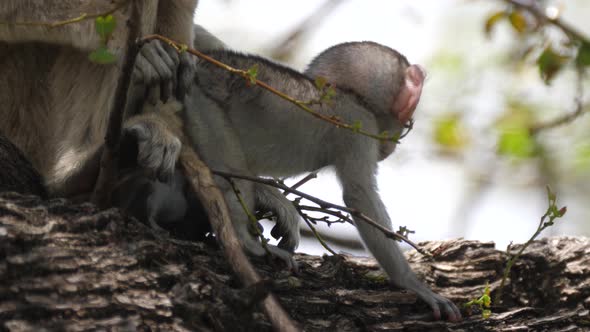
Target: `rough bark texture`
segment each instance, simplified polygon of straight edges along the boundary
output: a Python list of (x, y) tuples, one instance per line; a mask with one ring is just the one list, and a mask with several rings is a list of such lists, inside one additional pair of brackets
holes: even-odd
[[(154, 234), (145, 226), (113, 209), (100, 211), (90, 204), (75, 205), (65, 200), (43, 201), (36, 197), (13, 194), (0, 194), (0, 331), (77, 331), (100, 330), (125, 331), (270, 331), (270, 324), (254, 302), (269, 290), (276, 294), (287, 311), (307, 331), (590, 331), (590, 257), (590, 240), (583, 238), (555, 238), (536, 241), (513, 267), (512, 280), (505, 292), (503, 305), (492, 308), (492, 317), (484, 321), (477, 313), (459, 323), (434, 322), (429, 320), (429, 309), (412, 294), (391, 288), (373, 260), (369, 258), (297, 255), (301, 271), (296, 277), (274, 262), (254, 260), (258, 270), (269, 282), (242, 289), (214, 241), (193, 243), (181, 242)], [(481, 295), (486, 281), (496, 289), (503, 267), (506, 254), (495, 249), (493, 244), (462, 240), (425, 243), (426, 248), (437, 251), (437, 259), (430, 263), (414, 252), (408, 252), (413, 267), (435, 289), (459, 303)]]

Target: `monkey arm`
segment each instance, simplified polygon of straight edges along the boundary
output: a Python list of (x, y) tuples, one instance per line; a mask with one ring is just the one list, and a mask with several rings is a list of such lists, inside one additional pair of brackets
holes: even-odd
[(166, 1), (160, 0), (158, 3), (157, 26), (156, 32), (160, 34), (168, 37), (185, 44), (191, 45), (193, 38), (193, 30), (186, 27), (192, 27), (194, 16), (198, 0), (171, 0)]
[[(435, 318), (440, 319), (442, 311), (452, 321), (460, 320), (461, 315), (457, 307), (449, 300), (431, 291), (424, 283), (419, 280), (412, 270), (395, 240), (387, 238), (381, 231), (361, 220), (355, 219), (355, 224), (365, 245), (374, 256), (385, 271), (394, 285), (414, 291), (420, 298), (430, 305), (433, 311)], [(346, 164), (341, 166), (338, 170), (338, 174), (343, 186), (343, 198), (346, 205), (351, 208), (357, 209), (373, 220), (390, 229), (393, 228), (385, 207), (378, 194), (374, 175), (376, 170), (371, 167), (365, 167), (348, 159)], [(361, 158), (357, 160), (367, 160)]]

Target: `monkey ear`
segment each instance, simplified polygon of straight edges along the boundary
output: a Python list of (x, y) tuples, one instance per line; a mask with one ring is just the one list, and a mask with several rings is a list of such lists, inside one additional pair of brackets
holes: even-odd
[(392, 113), (402, 125), (409, 121), (412, 116), (420, 98), (425, 77), (425, 71), (420, 65), (410, 65), (405, 71), (404, 81), (401, 87), (392, 109)]

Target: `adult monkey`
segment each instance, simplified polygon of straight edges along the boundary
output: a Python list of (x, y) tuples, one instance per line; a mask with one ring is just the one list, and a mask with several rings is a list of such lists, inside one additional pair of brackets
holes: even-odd
[[(0, 2), (0, 67), (3, 73), (0, 83), (0, 104), (4, 106), (0, 111), (0, 131), (26, 155), (45, 180), (50, 196), (72, 196), (91, 191), (95, 181), (98, 168), (98, 162), (117, 81), (128, 32), (126, 22), (132, 0), (116, 2), (109, 0), (66, 0), (57, 2), (48, 0), (5, 0)], [(185, 43), (191, 43), (193, 38), (193, 16), (198, 0), (144, 0), (137, 2), (141, 18), (139, 34), (159, 33)], [(99, 37), (95, 30), (93, 20), (84, 20), (51, 28), (49, 24), (71, 19), (85, 13), (105, 13), (119, 6), (113, 14), (118, 24), (108, 47), (118, 53), (119, 64), (101, 65), (90, 62), (87, 55), (99, 46)], [(149, 70), (149, 64), (157, 67), (158, 63), (149, 63), (144, 72), (146, 82), (159, 83), (157, 70)], [(161, 163), (156, 163), (155, 168), (162, 168)], [(164, 86), (161, 91), (166, 91), (169, 86)], [(160, 58), (152, 55), (151, 60)]]

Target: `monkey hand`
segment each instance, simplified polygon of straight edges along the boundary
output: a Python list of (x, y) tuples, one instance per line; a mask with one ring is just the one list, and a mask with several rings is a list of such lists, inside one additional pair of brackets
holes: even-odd
[(167, 102), (172, 95), (182, 102), (191, 85), (195, 70), (195, 63), (191, 55), (186, 52), (179, 53), (175, 48), (158, 40), (152, 40), (142, 46), (136, 59), (133, 75), (132, 76), (134, 85), (143, 87), (144, 93), (144, 98), (146, 97), (151, 104), (155, 105), (158, 101)]
[(442, 313), (444, 313), (449, 321), (456, 322), (461, 320), (462, 318), (460, 311), (454, 303), (448, 299), (435, 293), (424, 284), (421, 282), (412, 274), (413, 277), (408, 277), (403, 287), (413, 291), (432, 308), (433, 312), (434, 318), (438, 320), (442, 318)]
[(286, 250), (273, 245), (267, 244), (262, 244), (254, 235), (249, 232), (245, 233), (242, 233), (242, 229), (245, 229), (241, 227), (236, 230), (244, 248), (245, 252), (251, 255), (260, 257), (264, 256), (269, 255), (274, 258), (277, 258), (282, 261), (286, 264), (289, 270), (296, 272), (298, 272), (298, 266), (293, 257), (292, 253)]
[(120, 151), (130, 151), (130, 153), (121, 157), (124, 159), (131, 159), (128, 163), (135, 167), (140, 167), (148, 170), (148, 174), (151, 174), (163, 182), (168, 182), (173, 176), (176, 163), (178, 159), (182, 145), (180, 140), (168, 129), (164, 123), (154, 116), (146, 115), (142, 116), (137, 116), (131, 119), (126, 124), (121, 139), (121, 147)]

